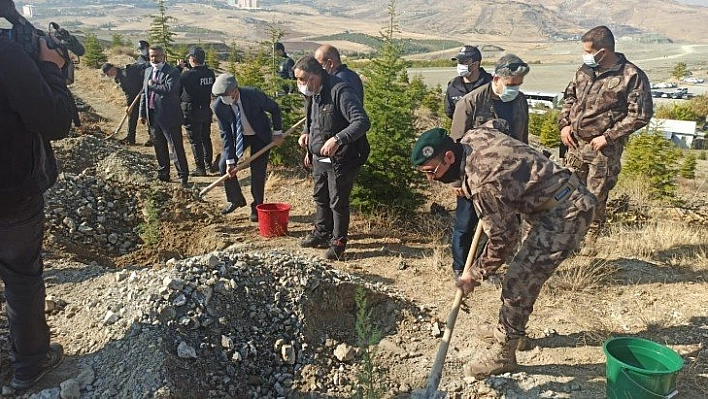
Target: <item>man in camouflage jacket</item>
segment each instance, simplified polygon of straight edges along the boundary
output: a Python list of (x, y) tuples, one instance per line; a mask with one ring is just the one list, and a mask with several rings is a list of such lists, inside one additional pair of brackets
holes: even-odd
[[(481, 377), (513, 370), (517, 367), (515, 353), (520, 338), (524, 336), (528, 319), (543, 285), (563, 260), (568, 257), (585, 234), (593, 216), (597, 200), (569, 170), (558, 166), (546, 157), (529, 146), (504, 134), (509, 129), (505, 120), (495, 119), (469, 131), (458, 144), (440, 128), (433, 129), (422, 134), (415, 144), (411, 156), (412, 163), (430, 179), (448, 183), (460, 178), (464, 195), (472, 200), (485, 233), (489, 238), (481, 254), (456, 282), (466, 295), (483, 281), (494, 279), (496, 271), (506, 261), (509, 269), (503, 279), (498, 325), (479, 328), (477, 335), (492, 345), (487, 352), (480, 352), (477, 358), (464, 366), (466, 376)], [(530, 228), (513, 255), (519, 241), (520, 225), (518, 214)]]
[(581, 39), (584, 51), (583, 62), (565, 91), (564, 104), (559, 121), (562, 143), (569, 148), (565, 158), (566, 166), (570, 168), (599, 200), (594, 219), (589, 232), (589, 238), (594, 239), (605, 222), (608, 193), (616, 184), (621, 167), (620, 159), (629, 135), (647, 125), (653, 115), (653, 107), (649, 81), (643, 71), (627, 60), (623, 54), (614, 52), (615, 42), (611, 31), (606, 26), (598, 26), (585, 33)]

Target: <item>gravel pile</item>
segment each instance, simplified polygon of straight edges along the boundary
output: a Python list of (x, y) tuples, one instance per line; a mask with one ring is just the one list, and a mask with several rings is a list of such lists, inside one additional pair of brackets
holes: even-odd
[[(77, 175), (66, 173), (62, 174), (54, 186), (45, 194), (46, 204), (45, 211), (48, 237), (54, 235), (59, 239), (66, 240), (109, 255), (121, 255), (132, 251), (141, 241), (135, 229), (142, 220), (137, 199), (129, 194), (132, 190), (123, 183), (118, 183), (97, 178), (90, 174), (83, 172)], [(133, 187), (132, 192), (138, 189)]]
[[(281, 253), (242, 252), (232, 249), (178, 261), (170, 260), (166, 267), (158, 269), (124, 269), (116, 272), (94, 264), (80, 267), (65, 261), (57, 261), (47, 271), (49, 324), (58, 332), (67, 352), (77, 357), (76, 374), (63, 382), (67, 389), (80, 390), (79, 397), (62, 392), (61, 386), (40, 392), (38, 397), (115, 398), (174, 397), (249, 398), (314, 397), (349, 397), (355, 392), (360, 358), (356, 344), (354, 290), (364, 287), (371, 302), (372, 317), (383, 331), (395, 330), (397, 309), (414, 307), (379, 285), (374, 285), (333, 269), (319, 258), (307, 258)], [(12, 393), (5, 386), (5, 395)]]

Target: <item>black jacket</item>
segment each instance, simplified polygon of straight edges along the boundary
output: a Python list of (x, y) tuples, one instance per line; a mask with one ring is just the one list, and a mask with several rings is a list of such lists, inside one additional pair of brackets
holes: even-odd
[(445, 100), (445, 109), (446, 115), (450, 118), (452, 118), (454, 113), (456, 103), (464, 96), (476, 88), (481, 86), (491, 81), (493, 76), (480, 67), (480, 73), (479, 77), (476, 81), (469, 84), (465, 83), (462, 77), (458, 76), (451, 80), (448, 84)]
[(0, 148), (0, 205), (9, 206), (30, 196), (40, 194), (53, 185), (57, 177), (57, 166), (49, 140), (65, 139), (71, 126), (71, 104), (68, 90), (59, 68), (52, 62), (34, 62), (15, 41), (0, 39), (0, 69), (0, 132), (3, 142)]
[(360, 99), (363, 105), (364, 99), (364, 90), (362, 81), (357, 73), (348, 68), (346, 64), (342, 64), (331, 74), (346, 82), (356, 92)]
[(124, 68), (120, 68), (115, 80), (118, 83), (125, 94), (127, 105), (130, 105), (135, 98), (139, 94), (143, 84), (143, 73), (145, 69), (150, 64), (128, 64)]
[[(318, 95), (308, 96), (306, 110), (307, 122), (305, 131), (309, 134), (308, 149), (311, 154), (321, 157), (320, 151), (325, 142), (332, 137), (336, 137), (339, 147), (332, 159), (334, 169), (337, 174), (342, 174), (359, 167), (366, 162), (370, 149), (366, 133), (370, 127), (370, 121), (357, 94), (348, 84), (335, 76), (325, 75), (322, 81), (322, 87)], [(312, 107), (318, 107), (318, 121), (313, 125), (312, 118)]]
[(181, 99), (181, 103), (189, 103), (198, 108), (209, 108), (211, 101), (211, 90), (214, 83), (215, 77), (214, 71), (203, 65), (200, 65), (193, 68), (184, 70), (181, 75), (180, 80), (182, 88)]

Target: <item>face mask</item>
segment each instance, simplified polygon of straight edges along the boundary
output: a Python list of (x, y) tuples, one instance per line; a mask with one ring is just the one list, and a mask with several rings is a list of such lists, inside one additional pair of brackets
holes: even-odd
[(501, 101), (505, 102), (509, 102), (513, 100), (517, 97), (520, 90), (520, 86), (511, 86), (503, 85), (503, 89), (502, 93), (499, 94)]
[(230, 96), (220, 96), (220, 100), (223, 101), (221, 102), (227, 105), (231, 105), (234, 103), (234, 99)]
[(164, 67), (164, 62), (156, 63), (152, 63), (151, 61), (151, 66), (156, 69), (161, 69), (163, 65)]
[(467, 77), (471, 75), (471, 71), (469, 71), (469, 69), (468, 65), (460, 64), (458, 64), (457, 67), (457, 72), (458, 76), (463, 77)]
[(583, 60), (584, 64), (592, 68), (594, 68), (598, 66), (599, 65), (597, 61), (595, 59), (596, 55), (603, 50), (599, 50), (593, 54), (583, 54)]
[(460, 171), (460, 161), (462, 160), (456, 158), (456, 160), (452, 163), (448, 169), (440, 178), (436, 179), (438, 181), (447, 184), (457, 181), (461, 180)]
[(313, 92), (308, 89), (307, 84), (297, 84), (298, 88), (298, 89), (302, 94), (306, 96), (310, 96), (314, 94)]
[(140, 54), (145, 57), (149, 56), (148, 55), (148, 50), (140, 50)]

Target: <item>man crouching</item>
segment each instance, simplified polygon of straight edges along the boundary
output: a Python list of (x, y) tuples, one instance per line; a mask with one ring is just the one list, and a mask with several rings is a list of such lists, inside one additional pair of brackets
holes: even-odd
[[(557, 165), (529, 146), (504, 134), (509, 128), (505, 120), (495, 119), (467, 132), (459, 143), (455, 143), (443, 129), (436, 128), (422, 134), (415, 144), (411, 156), (411, 161), (428, 179), (459, 185), (459, 190), (472, 201), (485, 233), (489, 238), (481, 254), (456, 282), (466, 296), (484, 280), (493, 279), (498, 268), (507, 260), (508, 270), (502, 282), (501, 306), (497, 326), (479, 327), (475, 335), (492, 346), (464, 366), (464, 375), (479, 378), (511, 371), (517, 368), (515, 352), (520, 338), (525, 335), (526, 325), (542, 287), (562, 261), (570, 255), (585, 234), (592, 219), (597, 200), (570, 171)], [(517, 252), (510, 257), (519, 240), (519, 224), (518, 215), (531, 227), (518, 248)]]

